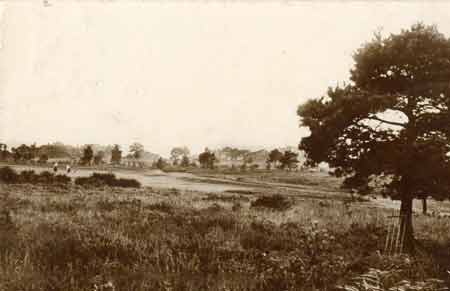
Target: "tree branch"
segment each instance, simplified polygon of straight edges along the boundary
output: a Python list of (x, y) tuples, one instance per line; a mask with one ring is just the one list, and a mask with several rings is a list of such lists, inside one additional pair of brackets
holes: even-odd
[(397, 126), (406, 127), (406, 125), (407, 124), (398, 122), (392, 121), (388, 121), (380, 118), (376, 116), (368, 116), (367, 119), (370, 119), (382, 122), (388, 124)]

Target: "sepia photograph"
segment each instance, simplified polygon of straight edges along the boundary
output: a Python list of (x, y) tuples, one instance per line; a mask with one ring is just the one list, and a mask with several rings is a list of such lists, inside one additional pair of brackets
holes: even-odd
[(172, 0), (0, 0), (0, 291), (434, 291), (450, 291), (450, 1), (417, 1)]

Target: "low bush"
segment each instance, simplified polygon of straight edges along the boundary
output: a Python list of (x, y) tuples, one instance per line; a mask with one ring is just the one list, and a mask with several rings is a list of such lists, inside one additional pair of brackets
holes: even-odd
[(99, 187), (107, 185), (102, 180), (96, 179), (91, 176), (92, 177), (79, 177), (75, 178), (75, 184), (78, 185), (88, 187), (86, 186)]
[(120, 178), (118, 180), (114, 174), (104, 173), (93, 173), (90, 177), (78, 177), (74, 180), (76, 185), (85, 186), (102, 187), (100, 186), (123, 187), (138, 188), (141, 186), (140, 182), (134, 179), (130, 179)]
[(71, 178), (65, 175), (58, 175), (54, 176), (54, 182), (58, 184), (67, 184), (71, 183)]
[(257, 199), (251, 203), (251, 207), (253, 208), (257, 208), (261, 207), (271, 209), (271, 210), (282, 211), (289, 209), (293, 204), (293, 202), (289, 199), (288, 198), (278, 194), (273, 195), (269, 196), (264, 196)]
[(9, 184), (47, 184), (45, 185), (52, 184), (67, 184), (71, 183), (71, 178), (65, 175), (56, 175), (56, 176), (52, 173), (48, 171), (44, 171), (39, 174), (36, 173), (32, 170), (26, 170), (22, 171), (18, 174), (15, 170), (8, 166), (0, 168), (0, 181)]
[(40, 173), (38, 179), (38, 183), (47, 184), (51, 184), (54, 179), (54, 175), (50, 172), (48, 171), (44, 171)]
[(232, 211), (236, 212), (241, 210), (243, 207), (241, 203), (239, 202), (234, 202), (232, 207)]
[(99, 210), (109, 212), (115, 210), (134, 209), (138, 209), (142, 207), (142, 203), (141, 200), (137, 199), (133, 199), (129, 200), (125, 200), (119, 200), (121, 201), (113, 200), (101, 200), (96, 203), (96, 206)]
[(38, 175), (32, 170), (23, 170), (19, 175), (19, 181), (22, 183), (29, 183), (33, 184), (38, 182), (38, 179), (39, 175)]
[(101, 181), (106, 185), (113, 185), (116, 181), (117, 179), (115, 175), (111, 173), (96, 173), (94, 172), (91, 176), (93, 179)]
[(151, 204), (146, 206), (145, 208), (149, 210), (156, 211), (158, 211), (168, 213), (173, 213), (174, 211), (174, 206), (166, 202), (158, 202), (160, 203)]
[(19, 176), (13, 168), (6, 166), (1, 168), (0, 169), (0, 181), (1, 181), (5, 183), (10, 184), (18, 183), (19, 181)]
[(120, 178), (121, 179), (117, 179), (113, 185), (113, 186), (124, 187), (136, 188), (140, 188), (141, 185), (140, 182), (134, 179), (130, 179)]
[(235, 189), (237, 190), (227, 190), (223, 192), (228, 193), (233, 193), (238, 194), (249, 195), (256, 194), (256, 192), (251, 190), (239, 190)]

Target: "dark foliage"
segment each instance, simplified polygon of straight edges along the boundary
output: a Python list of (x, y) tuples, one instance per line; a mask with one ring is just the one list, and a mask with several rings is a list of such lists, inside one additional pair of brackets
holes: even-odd
[(164, 169), (167, 165), (166, 161), (162, 158), (160, 157), (154, 165), (157, 169), (164, 170)]
[(20, 182), (19, 181), (19, 176), (13, 168), (6, 166), (1, 168), (0, 169), (0, 180), (1, 182), (11, 184)]
[(87, 145), (85, 149), (83, 151), (83, 155), (81, 159), (81, 163), (84, 165), (89, 165), (92, 161), (94, 157), (94, 153), (91, 145)]
[(450, 40), (437, 31), (436, 27), (417, 24), (400, 33), (383, 38), (379, 35), (356, 51), (354, 55), (355, 65), (351, 72), (352, 85), (330, 89), (326, 97), (309, 101), (298, 108), (298, 114), (301, 118), (302, 125), (310, 128), (311, 136), (302, 139), (299, 148), (306, 151), (309, 165), (326, 161), (335, 169), (334, 175), (345, 177), (344, 186), (357, 190), (364, 195), (371, 191), (367, 186), (374, 178), (385, 179), (386, 193), (395, 199), (401, 200), (402, 227), (406, 232), (407, 247), (411, 249), (413, 240), (412, 219), (412, 199), (430, 196), (439, 199), (449, 198), (450, 184), (448, 177), (450, 170), (450, 87), (448, 81), (450, 77)]
[(207, 149), (204, 152), (199, 155), (199, 162), (203, 168), (207, 168), (212, 169), (214, 168), (214, 164), (216, 161), (217, 160), (215, 154)]
[(0, 181), (9, 184), (48, 184), (71, 184), (71, 178), (65, 175), (54, 175), (53, 173), (46, 171), (41, 172), (39, 175), (32, 170), (24, 170), (18, 174), (15, 170), (7, 166), (0, 168)]
[(120, 178), (118, 180), (114, 174), (104, 173), (94, 173), (89, 177), (78, 177), (74, 180), (76, 185), (85, 186), (100, 187), (104, 186), (119, 187), (125, 187), (138, 188), (141, 186), (140, 182), (134, 179), (130, 179)]
[(281, 157), (279, 161), (281, 163), (280, 167), (283, 169), (286, 169), (291, 170), (294, 168), (296, 168), (299, 161), (298, 160), (298, 155), (295, 153), (291, 151), (285, 151), (285, 152)]
[(111, 163), (114, 164), (120, 164), (122, 156), (122, 151), (120, 149), (119, 145), (116, 144), (112, 150), (111, 151)]
[(271, 209), (271, 210), (282, 211), (289, 209), (293, 204), (291, 200), (284, 196), (277, 194), (269, 196), (264, 196), (257, 199), (251, 203), (251, 207), (261, 207)]

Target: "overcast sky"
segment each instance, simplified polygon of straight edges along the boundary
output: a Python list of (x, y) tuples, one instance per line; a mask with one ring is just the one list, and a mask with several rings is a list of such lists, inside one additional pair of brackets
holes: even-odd
[(351, 53), (382, 27), (384, 33), (396, 32), (418, 21), (438, 25), (439, 30), (450, 36), (450, 2), (422, 3), (379, 2), (370, 4), (359, 2), (262, 2), (258, 3), (182, 2), (172, 3), (132, 1), (92, 2), (61, 2), (49, 0), (49, 6), (40, 1), (12, 1), (1, 4), (0, 101), (0, 140), (11, 142), (42, 143), (57, 141), (74, 144), (98, 143), (102, 144), (142, 142), (149, 151), (167, 154), (174, 145), (186, 145), (196, 153), (206, 147), (229, 145), (253, 148), (291, 145), (296, 146), (307, 131), (300, 129), (296, 110), (298, 105), (308, 99), (322, 95), (330, 85), (347, 80), (352, 63)]

